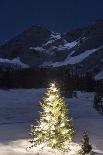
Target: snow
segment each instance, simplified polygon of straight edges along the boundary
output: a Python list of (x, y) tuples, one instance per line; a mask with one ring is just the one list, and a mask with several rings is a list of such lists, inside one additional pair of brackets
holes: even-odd
[(70, 42), (68, 42), (63, 45), (66, 47), (67, 47), (71, 48), (78, 44), (78, 42), (77, 41), (73, 41), (73, 42), (68, 43)]
[(60, 33), (56, 33), (52, 32), (49, 39), (44, 45), (44, 46), (48, 46), (47, 45), (52, 43), (57, 40), (61, 38), (61, 34)]
[[(94, 53), (101, 48), (102, 48), (102, 46), (96, 49), (87, 50), (80, 54), (76, 56), (72, 56), (72, 54), (69, 54), (67, 58), (63, 61), (61, 62), (57, 62), (50, 64), (48, 63), (49, 66), (53, 65), (51, 66), (56, 67), (57, 67), (65, 65), (72, 64), (70, 65), (76, 64), (81, 62)], [(74, 50), (73, 53), (75, 52)]]
[[(52, 155), (56, 154), (59, 155), (63, 155), (64, 154), (64, 152), (59, 150), (50, 148), (51, 147), (46, 146), (46, 144), (41, 144), (43, 145), (39, 145), (39, 146), (32, 149), (31, 150), (29, 149), (30, 152), (39, 153), (41, 155)], [(69, 150), (70, 151), (66, 152), (65, 151), (65, 155), (75, 155), (79, 152), (77, 151), (80, 151), (80, 145), (77, 144), (72, 142), (72, 143), (69, 144)]]
[[(75, 50), (74, 50), (69, 54), (68, 54), (67, 58), (63, 61), (59, 62), (61, 61), (57, 62), (54, 62), (54, 63), (50, 61), (46, 62), (43, 63), (42, 66), (48, 66), (57, 67), (70, 64), (70, 65), (77, 64), (81, 62), (94, 53), (103, 47), (103, 46), (98, 47), (100, 48), (87, 50), (80, 54), (76, 56), (72, 56), (75, 52)], [(76, 41), (69, 43), (67, 43), (66, 40), (64, 45), (60, 45), (57, 47), (58, 51), (64, 50), (65, 49), (69, 49), (78, 44), (78, 42)]]
[(39, 147), (35, 147), (35, 150), (34, 148), (32, 149), (25, 148), (25, 146), (28, 146), (29, 144), (27, 140), (18, 140), (16, 141), (10, 142), (4, 145), (2, 144), (0, 144), (0, 155), (28, 155), (26, 154), (31, 155), (76, 155), (74, 151), (75, 150), (78, 152), (80, 150), (80, 146), (79, 145), (75, 143), (71, 143), (70, 148), (70, 149), (74, 150), (72, 152), (68, 154), (69, 153), (65, 153), (65, 154), (61, 151), (54, 149), (50, 149), (52, 148), (45, 146), (42, 150), (41, 148), (45, 145), (40, 145)]
[[(61, 34), (60, 33), (56, 33), (52, 32), (48, 41), (40, 47), (39, 46), (37, 47), (29, 47), (30, 50), (35, 50), (39, 52), (41, 52), (50, 53), (51, 55), (51, 50), (56, 49), (54, 48), (58, 49), (57, 48), (56, 46), (52, 46), (51, 49), (47, 50), (46, 48), (45, 50), (45, 46), (48, 46), (46, 45), (51, 44), (55, 41), (61, 38)], [(42, 48), (42, 46), (43, 46), (43, 47)]]
[(102, 70), (95, 76), (95, 80), (102, 80), (103, 78), (103, 70)]
[(44, 52), (46, 50), (42, 47), (31, 47), (28, 49), (33, 50), (35, 50), (40, 52)]
[(11, 60), (2, 58), (0, 58), (0, 62), (3, 63), (8, 63), (18, 65), (22, 67), (22, 68), (26, 68), (30, 67), (26, 64), (22, 63), (19, 57), (17, 57)]
[[(34, 50), (42, 53), (43, 52), (46, 54), (52, 55), (56, 52), (54, 52), (55, 49), (57, 53), (57, 50), (59, 52), (65, 50), (69, 50), (70, 49), (79, 43), (78, 41), (68, 42), (66, 40), (62, 40), (64, 41), (63, 45), (54, 46), (50, 46), (47, 50), (47, 46), (50, 44), (51, 44), (62, 37), (61, 36), (59, 33), (56, 33), (52, 32), (49, 39), (46, 43), (41, 46), (35, 47), (29, 47), (30, 50)], [(43, 66), (45, 66), (45, 64), (51, 64), (48, 62), (49, 63), (45, 62), (47, 63), (44, 62)]]
[(65, 42), (64, 45), (60, 45), (57, 47), (58, 51), (65, 50), (67, 50), (75, 46), (79, 43), (78, 41), (68, 42), (65, 40), (63, 41)]
[(69, 55), (68, 56), (63, 62), (59, 62), (53, 63), (53, 67), (56, 67), (64, 65), (72, 64), (76, 64), (81, 62), (85, 59), (90, 55), (94, 53), (96, 50), (97, 49), (93, 49), (91, 50), (87, 50), (84, 52), (78, 55), (73, 57)]
[[(40, 66), (42, 67), (51, 66), (53, 64), (53, 62), (51, 61), (47, 61), (43, 62), (44, 63)], [(50, 65), (50, 64), (51, 64), (51, 65)]]
[[(9, 90), (0, 90), (0, 155), (27, 155), (25, 154), (33, 155), (37, 155), (37, 152), (35, 153), (31, 151), (32, 152), (27, 152), (26, 147), (30, 146), (30, 144), (28, 141), (29, 137), (30, 125), (35, 122), (36, 119), (38, 115), (38, 112), (40, 108), (38, 105), (39, 101), (40, 101), (45, 89), (19, 89), (11, 90), (13, 89)], [(81, 92), (77, 92), (77, 98), (66, 98), (66, 102), (69, 103), (70, 111), (71, 115), (73, 118), (75, 126), (77, 130), (77, 135), (74, 140), (75, 143), (77, 143), (81, 141), (83, 130), (85, 129), (87, 130), (90, 138), (90, 143), (92, 143), (93, 147), (93, 152), (95, 152), (102, 155), (103, 153), (103, 116), (98, 113), (93, 107), (93, 103), (94, 93)], [(47, 149), (45, 148), (47, 150), (39, 151), (40, 155), (45, 155), (49, 154), (50, 155), (55, 155), (53, 154), (59, 155), (59, 153), (55, 153), (54, 150)], [(75, 144), (71, 144), (78, 149), (79, 145)], [(72, 152), (72, 155), (77, 155), (74, 153)], [(38, 148), (37, 148), (33, 151), (37, 151)]]
[(61, 34), (60, 33), (56, 33), (52, 32), (52, 34), (50, 36), (51, 39), (60, 39), (61, 38)]

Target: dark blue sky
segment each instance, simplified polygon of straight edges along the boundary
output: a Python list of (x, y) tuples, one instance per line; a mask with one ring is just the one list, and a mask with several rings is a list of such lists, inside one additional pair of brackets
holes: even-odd
[(39, 24), (37, 25), (45, 26), (51, 30), (56, 32), (60, 32), (62, 33), (81, 26), (86, 25), (98, 19), (103, 19), (103, 0), (0, 0), (0, 42), (7, 40), (11, 38), (17, 34), (21, 32), (32, 25)]

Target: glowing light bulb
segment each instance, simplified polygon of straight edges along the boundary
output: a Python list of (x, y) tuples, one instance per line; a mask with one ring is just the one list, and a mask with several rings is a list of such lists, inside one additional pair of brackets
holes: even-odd
[(53, 83), (52, 82), (51, 87), (55, 87), (55, 84)]
[(63, 124), (62, 122), (61, 127), (65, 126), (64, 122)]
[(53, 141), (53, 144), (56, 144), (56, 139), (53, 139), (52, 143)]
[(64, 134), (64, 135), (68, 133), (68, 130), (64, 130), (63, 129), (62, 134)]
[(50, 97), (49, 95), (49, 100), (51, 100), (55, 98), (54, 94), (53, 96), (52, 94)]
[(58, 90), (55, 88), (53, 88), (53, 91), (56, 92)]

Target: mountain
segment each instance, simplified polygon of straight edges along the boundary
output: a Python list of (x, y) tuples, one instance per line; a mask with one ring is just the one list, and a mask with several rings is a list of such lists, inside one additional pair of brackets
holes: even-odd
[(79, 28), (67, 33), (63, 34), (56, 33), (52, 32), (45, 28), (40, 26), (33, 26), (4, 44), (0, 46), (0, 66), (4, 67), (5, 66), (13, 66), (14, 69), (20, 68), (37, 67), (50, 67), (66, 67), (71, 68), (75, 71), (79, 73), (93, 72), (97, 80), (103, 78), (103, 76), (101, 76), (103, 72), (103, 20), (99, 20), (97, 21), (91, 25), (87, 26), (83, 28)]

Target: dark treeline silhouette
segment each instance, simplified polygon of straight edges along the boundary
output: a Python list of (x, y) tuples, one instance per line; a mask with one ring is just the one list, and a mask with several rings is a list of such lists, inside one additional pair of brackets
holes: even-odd
[(50, 82), (54, 82), (55, 81), (59, 83), (59, 86), (66, 91), (67, 90), (78, 90), (93, 91), (97, 90), (102, 92), (103, 88), (103, 82), (101, 81), (96, 82), (93, 78), (91, 73), (81, 74), (74, 73), (71, 69), (65, 68), (61, 67), (63, 68), (33, 68), (14, 70), (9, 70), (7, 71), (0, 69), (0, 88), (6, 89), (15, 88), (40, 88), (47, 87)]
[(94, 100), (93, 107), (99, 112), (103, 115), (103, 96), (100, 92), (96, 92), (95, 97), (94, 95)]

